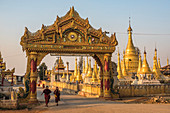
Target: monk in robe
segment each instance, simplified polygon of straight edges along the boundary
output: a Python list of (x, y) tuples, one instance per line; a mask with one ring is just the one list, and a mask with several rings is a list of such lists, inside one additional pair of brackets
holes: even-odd
[(46, 86), (46, 89), (44, 89), (41, 95), (44, 93), (45, 103), (46, 103), (46, 107), (48, 107), (48, 105), (50, 97), (51, 90), (48, 89), (48, 86)]
[(60, 91), (57, 86), (55, 92), (54, 90), (55, 102), (57, 103), (56, 106), (58, 106), (58, 101), (60, 101)]

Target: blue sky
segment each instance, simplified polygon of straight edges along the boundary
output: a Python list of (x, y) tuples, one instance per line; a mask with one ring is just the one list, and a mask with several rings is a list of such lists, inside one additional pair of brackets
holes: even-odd
[[(129, 17), (131, 17), (131, 24), (133, 31), (133, 39), (134, 45), (138, 47), (142, 52), (145, 45), (147, 52), (147, 58), (151, 68), (152, 67), (155, 44), (158, 50), (158, 56), (160, 57), (162, 65), (166, 65), (166, 58), (170, 56), (170, 43), (169, 45), (170, 39), (170, 1), (168, 0), (111, 0), (47, 0), (0, 0), (0, 50), (7, 64), (7, 68), (12, 69), (14, 66), (16, 69), (16, 74), (24, 74), (26, 69), (26, 56), (22, 49), (20, 45), (20, 39), (24, 32), (25, 25), (32, 32), (34, 32), (41, 28), (41, 24), (47, 25), (51, 25), (55, 21), (57, 14), (59, 17), (64, 16), (71, 6), (74, 6), (76, 11), (78, 11), (82, 18), (89, 18), (90, 23), (93, 27), (97, 29), (101, 27), (104, 31), (108, 31), (112, 33), (116, 32), (117, 39), (119, 43), (118, 48), (119, 46), (121, 52), (126, 48), (127, 40), (127, 32)], [(56, 58), (48, 55), (42, 60), (51, 68)], [(64, 62), (71, 60), (70, 61), (70, 68), (74, 70), (74, 62), (73, 58), (66, 57), (68, 58), (64, 58)], [(112, 60), (117, 62), (116, 50), (113, 54)]]

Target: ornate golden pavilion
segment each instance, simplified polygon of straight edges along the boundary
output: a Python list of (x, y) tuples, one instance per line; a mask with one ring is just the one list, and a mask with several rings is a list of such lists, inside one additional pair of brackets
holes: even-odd
[[(20, 43), (22, 47), (23, 51), (25, 51), (27, 56), (27, 68), (26, 72), (25, 79), (28, 84), (29, 81), (30, 85), (30, 88), (27, 84), (26, 91), (29, 88), (30, 99), (29, 102), (36, 102), (37, 100), (36, 94), (37, 68), (41, 61), (47, 54), (52, 53), (57, 53), (61, 55), (64, 54), (88, 54), (94, 58), (99, 66), (101, 67), (101, 95), (105, 98), (110, 98), (111, 96), (110, 83), (110, 77), (113, 77), (112, 73), (110, 69), (112, 69), (111, 60), (112, 54), (115, 50), (115, 46), (118, 44), (115, 33), (108, 37), (105, 32), (104, 33), (100, 27), (100, 29), (96, 29), (92, 27), (89, 23), (89, 22), (88, 18), (84, 19), (79, 16), (78, 12), (74, 10), (73, 6), (66, 14), (65, 16), (61, 17), (57, 16), (56, 20), (53, 25), (48, 26), (42, 25), (41, 29), (34, 33), (31, 33), (25, 26), (25, 31), (23, 36), (21, 37), (21, 41)], [(30, 78), (29, 80), (29, 76), (30, 74)]]

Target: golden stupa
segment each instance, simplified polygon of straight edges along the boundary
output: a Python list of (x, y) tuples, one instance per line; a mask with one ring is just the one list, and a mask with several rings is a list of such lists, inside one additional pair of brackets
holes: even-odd
[(161, 68), (160, 58), (158, 58), (158, 67)]
[(88, 55), (87, 58), (85, 70), (86, 75), (88, 72)]
[(141, 54), (139, 52), (139, 61), (137, 73), (138, 78), (140, 79), (140, 75), (139, 74), (141, 71), (142, 67)]
[(119, 47), (118, 49), (118, 60), (117, 69), (118, 75), (118, 79), (123, 79), (122, 69), (121, 68), (120, 58)]
[(80, 67), (78, 67), (78, 71), (77, 76), (75, 80), (76, 81), (80, 82), (81, 80), (82, 82), (82, 77), (80, 73)]
[(128, 73), (128, 74), (135, 73), (137, 72), (139, 59), (138, 56), (138, 51), (134, 46), (132, 38), (132, 29), (130, 24), (130, 20), (129, 22), (128, 35), (128, 41), (127, 46), (125, 52), (125, 61), (126, 69)]
[(92, 73), (91, 64), (91, 59), (89, 59), (89, 63), (88, 70), (86, 77), (92, 78), (90, 77), (92, 77)]
[(93, 72), (91, 80), (91, 82), (96, 83), (97, 83), (98, 79), (97, 81), (97, 74), (96, 73), (97, 69), (96, 71), (95, 66), (94, 64)]
[[(158, 62), (157, 61), (157, 49), (155, 47), (155, 54), (153, 60), (154, 61), (153, 66), (153, 70), (152, 70), (154, 73), (156, 77), (156, 79), (160, 79), (163, 74), (160, 72), (160, 68), (159, 67), (160, 63)], [(160, 61), (160, 60), (159, 59), (159, 61)], [(159, 65), (158, 66), (158, 64), (159, 64)]]
[(128, 73), (126, 68), (125, 59), (125, 51), (123, 51), (123, 55), (122, 68), (122, 72), (123, 76), (128, 76)]
[(142, 67), (140, 73), (138, 74), (152, 74), (153, 73), (150, 69), (149, 65), (146, 58), (146, 52), (144, 48), (144, 58), (142, 63)]

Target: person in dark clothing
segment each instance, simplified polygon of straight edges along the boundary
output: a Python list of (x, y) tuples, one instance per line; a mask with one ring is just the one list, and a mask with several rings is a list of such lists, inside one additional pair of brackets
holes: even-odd
[(48, 89), (48, 86), (46, 86), (46, 89), (44, 89), (41, 95), (44, 93), (45, 103), (46, 103), (46, 107), (48, 107), (48, 105), (50, 97), (51, 90)]
[(60, 101), (60, 91), (57, 86), (55, 92), (54, 90), (55, 101), (57, 104), (56, 105), (58, 106), (58, 101)]

